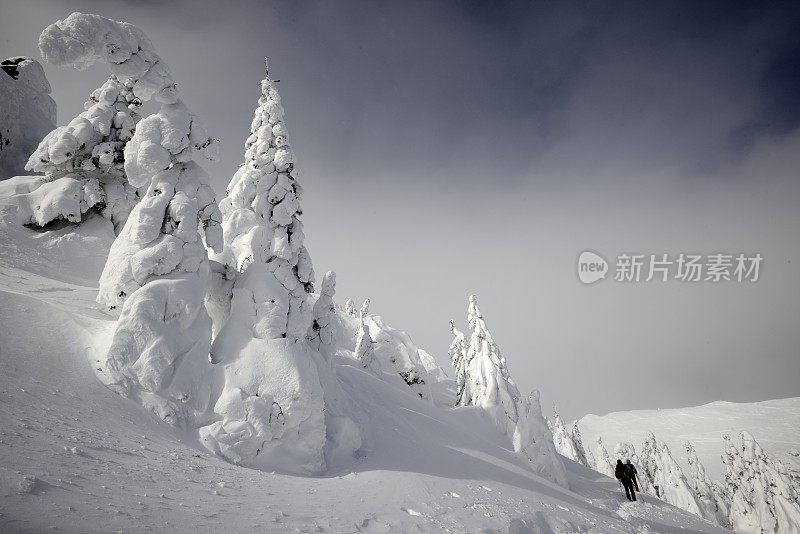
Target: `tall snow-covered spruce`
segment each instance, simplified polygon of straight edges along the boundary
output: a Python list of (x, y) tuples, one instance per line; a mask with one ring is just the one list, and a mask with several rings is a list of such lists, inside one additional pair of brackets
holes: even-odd
[(222, 212), (225, 247), (224, 252), (214, 258), (235, 272), (244, 273), (252, 262), (263, 265), (286, 290), (288, 301), (286, 324), (280, 327), (281, 336), (294, 341), (304, 336), (311, 321), (311, 312), (308, 296), (313, 290), (314, 272), (310, 256), (305, 246), (300, 202), (303, 190), (296, 178), (295, 156), (290, 146), (281, 99), (276, 86), (268, 74), (261, 84), (261, 95), (245, 146), (245, 161), (232, 178), (227, 188), (227, 196), (219, 203)]
[[(208, 410), (212, 382), (206, 378), (212, 324), (202, 303), (208, 287), (209, 268), (205, 246), (221, 250), (220, 217), (204, 170), (193, 160), (197, 154), (214, 158), (216, 145), (199, 122), (178, 97), (176, 83), (144, 33), (135, 26), (94, 15), (76, 13), (45, 28), (38, 42), (43, 56), (52, 63), (81, 67), (104, 61), (113, 75), (84, 115), (75, 120), (74, 129), (57, 133), (47, 140), (50, 171), (60, 174), (59, 164), (76, 165), (88, 172), (94, 163), (94, 147), (92, 159), (83, 159), (79, 141), (102, 146), (101, 140), (112, 134), (122, 143), (135, 123), (128, 107), (134, 100), (157, 100), (161, 110), (141, 121), (124, 148), (124, 173), (132, 187), (145, 189), (144, 199), (133, 208), (111, 249), (99, 283), (98, 302), (121, 311), (102, 372), (112, 390), (139, 400), (167, 422), (177, 425), (194, 424), (196, 416)], [(112, 145), (106, 167), (110, 176), (120, 176), (118, 144)], [(66, 144), (75, 147), (76, 152), (56, 148)], [(97, 161), (104, 160), (105, 147)]]
[(523, 399), (508, 371), (505, 360), (487, 327), (474, 294), (469, 296), (468, 321), (470, 332), (470, 338), (463, 361), (463, 390), (457, 401), (457, 406), (479, 406), (488, 414), (498, 427), (511, 441), (515, 451), (525, 453), (532, 462), (532, 469), (551, 481), (566, 487), (567, 483), (564, 466), (556, 452), (553, 437), (542, 414), (538, 392), (534, 392), (528, 399)]
[(245, 148), (244, 162), (232, 178), (220, 206), (223, 219), (224, 249), (212, 258), (222, 266), (222, 277), (232, 284), (229, 294), (214, 297), (223, 313), (215, 314), (217, 335), (211, 350), (211, 359), (224, 375), (222, 389), (212, 408), (217, 420), (199, 430), (204, 445), (234, 463), (261, 468), (310, 474), (325, 470), (327, 456), (347, 456), (362, 444), (359, 430), (348, 415), (349, 405), (328, 361), (335, 349), (332, 320), (337, 312), (332, 300), (335, 290), (335, 274), (326, 273), (316, 303), (313, 295), (314, 273), (310, 256), (305, 246), (300, 203), (302, 189), (296, 178), (295, 157), (291, 149), (279, 93), (267, 70)]

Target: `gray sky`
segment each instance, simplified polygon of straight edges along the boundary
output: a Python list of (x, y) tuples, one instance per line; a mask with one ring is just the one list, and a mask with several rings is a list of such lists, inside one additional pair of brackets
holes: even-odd
[[(284, 100), (290, 137), (302, 170), (307, 241), (318, 273), (337, 271), (337, 300), (372, 298), (372, 309), (446, 364), (450, 317), (465, 328), (467, 295), (475, 292), (487, 322), (521, 390), (542, 389), (546, 412), (555, 400), (565, 418), (624, 409), (687, 406), (716, 400), (745, 401), (800, 395), (800, 238), (800, 10), (796, 4), (553, 2), (212, 2), (0, 0), (0, 55), (38, 55), (36, 40), (44, 26), (77, 10), (135, 23), (149, 35), (181, 86), (182, 97), (222, 142), (222, 161), (207, 166), (219, 195), (239, 164), (259, 90), (263, 56), (268, 54)], [(610, 279), (586, 288), (576, 278), (576, 255), (588, 247), (612, 259), (620, 252), (663, 253), (759, 252), (765, 257), (760, 281), (754, 284), (616, 283)], [(108, 76), (105, 66), (82, 72), (45, 65), (63, 124), (80, 112), (86, 96)]]

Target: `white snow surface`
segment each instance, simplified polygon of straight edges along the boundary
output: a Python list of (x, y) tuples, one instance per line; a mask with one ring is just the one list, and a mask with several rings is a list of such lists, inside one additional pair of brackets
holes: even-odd
[[(330, 462), (323, 476), (311, 477), (247, 468), (228, 463), (203, 447), (195, 430), (172, 427), (137, 403), (106, 389), (98, 363), (105, 359), (116, 325), (115, 317), (95, 302), (98, 279), (115, 234), (110, 221), (92, 213), (78, 226), (62, 223), (41, 232), (17, 225), (15, 202), (7, 200), (31, 179), (18, 179), (0, 184), (0, 460), (0, 532), (40, 532), (55, 529), (62, 532), (159, 531), (182, 532), (472, 532), (724, 532), (709, 523), (648, 496), (629, 505), (614, 481), (566, 460), (570, 491), (536, 476), (480, 407), (449, 408), (424, 399), (395, 373), (384, 369), (382, 377), (362, 369), (348, 351), (341, 350), (331, 365), (350, 399), (325, 399), (338, 410), (347, 402), (367, 434), (356, 455)], [(370, 316), (366, 320), (377, 344), (400, 337)], [(390, 363), (387, 347), (374, 351), (381, 364)], [(424, 369), (424, 359), (417, 348), (415, 365)]]
[(640, 410), (616, 412), (601, 416), (589, 414), (581, 418), (578, 425), (586, 442), (595, 443), (597, 437), (601, 437), (611, 453), (618, 442), (632, 442), (639, 452), (648, 432), (652, 432), (659, 442), (666, 443), (685, 473), (689, 474), (685, 444), (687, 440), (692, 443), (711, 480), (722, 480), (724, 473), (724, 466), (721, 460), (724, 449), (723, 434), (736, 436), (742, 431), (748, 431), (774, 460), (798, 461), (789, 455), (789, 451), (800, 449), (800, 397), (749, 403), (738, 403), (719, 401), (700, 406), (674, 409)]

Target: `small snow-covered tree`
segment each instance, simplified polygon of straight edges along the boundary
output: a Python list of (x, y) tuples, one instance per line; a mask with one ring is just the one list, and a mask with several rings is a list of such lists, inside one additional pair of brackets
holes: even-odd
[(648, 481), (654, 488), (658, 497), (665, 501), (686, 511), (702, 517), (701, 506), (690, 484), (679, 466), (672, 456), (666, 443), (658, 443), (652, 433), (648, 433), (643, 446), (641, 459)]
[(534, 390), (528, 398), (522, 401), (519, 412), (519, 419), (513, 439), (515, 450), (522, 453), (530, 462), (531, 469), (541, 476), (563, 487), (568, 487), (565, 467), (555, 448), (552, 436), (542, 413), (540, 401), (540, 394), (538, 390)]
[(730, 499), (730, 510), (729, 521), (731, 528), (737, 532), (781, 533), (800, 531), (800, 503), (792, 482), (787, 478), (748, 432), (744, 431), (740, 435), (740, 443), (738, 447), (733, 444), (729, 436), (725, 436), (726, 449), (723, 457), (726, 467), (727, 494)]
[(497, 420), (501, 428), (513, 428), (518, 418), (517, 409), (521, 397), (519, 391), (508, 373), (506, 362), (487, 327), (478, 305), (476, 295), (469, 295), (468, 320), (470, 335), (466, 359), (465, 383), (460, 405), (475, 405), (492, 409), (497, 412)]
[(348, 298), (345, 303), (345, 313), (353, 317), (356, 317), (356, 312), (354, 304), (352, 300)]
[(597, 445), (595, 455), (595, 461), (596, 463), (595, 470), (604, 475), (614, 478), (614, 472), (615, 468), (607, 450), (604, 445), (601, 437), (597, 437)]
[[(103, 125), (98, 132), (110, 131), (117, 114), (116, 105), (127, 106), (131, 95), (142, 102), (154, 99), (161, 104), (160, 111), (140, 121), (124, 149), (124, 173), (132, 187), (146, 189), (145, 197), (131, 212), (123, 228), (113, 244), (99, 283), (98, 301), (113, 308), (123, 306), (102, 371), (110, 387), (145, 404), (167, 422), (181, 426), (192, 423), (196, 414), (207, 410), (212, 386), (206, 375), (212, 324), (202, 304), (209, 284), (209, 267), (205, 245), (218, 250), (221, 244), (220, 218), (206, 174), (193, 159), (198, 155), (214, 158), (216, 145), (200, 123), (177, 96), (176, 82), (144, 33), (135, 26), (94, 15), (76, 13), (47, 27), (38, 39), (42, 55), (52, 63), (81, 67), (105, 61), (117, 83), (109, 84), (77, 126), (87, 132), (86, 139), (93, 139), (95, 125), (90, 122), (94, 108)], [(134, 120), (121, 116), (117, 135), (126, 136)], [(57, 149), (53, 153), (62, 164), (72, 157), (72, 151)], [(67, 145), (85, 138), (75, 132), (58, 138)], [(114, 155), (108, 170), (118, 164)]]
[(704, 466), (698, 457), (694, 448), (691, 442), (686, 441), (687, 460), (690, 471), (690, 481), (696, 497), (700, 504), (703, 517), (711, 520), (724, 527), (728, 527), (728, 507), (723, 498), (721, 498), (707, 474)]
[(330, 350), (334, 342), (335, 328), (331, 321), (336, 314), (336, 309), (333, 299), (335, 292), (336, 276), (333, 271), (328, 271), (323, 278), (320, 290), (320, 295), (313, 307), (313, 320), (308, 332), (307, 338), (312, 347), (322, 353), (327, 357), (330, 357)]
[(575, 446), (578, 456), (579, 462), (588, 467), (594, 470), (594, 458), (591, 451), (586, 449), (584, 447), (580, 430), (578, 420), (574, 420), (572, 425), (571, 434), (571, 439)]
[(365, 299), (360, 310), (360, 315), (359, 315), (362, 320), (368, 316), (369, 315), (370, 299), (368, 298), (366, 299)]
[[(124, 148), (132, 138), (139, 119), (138, 109), (142, 102), (133, 94), (133, 80), (127, 78), (124, 84), (115, 74), (101, 86), (94, 91), (84, 105), (84, 110), (66, 126), (56, 128), (43, 138), (38, 147), (31, 155), (26, 166), (27, 170), (45, 174), (40, 187), (30, 193), (31, 208), (26, 214), (25, 224), (43, 226), (57, 219), (80, 222), (84, 214), (92, 208), (113, 222), (117, 234), (121, 231), (130, 211), (139, 199), (136, 189), (128, 183), (124, 166)], [(47, 49), (48, 57), (53, 58), (52, 51)]]
[(374, 343), (371, 337), (368, 326), (362, 322), (357, 333), (355, 350), (355, 354), (361, 365), (365, 369), (375, 372), (380, 372), (380, 365), (374, 355), (373, 347)]
[(466, 376), (466, 358), (467, 348), (465, 336), (461, 331), (457, 329), (453, 320), (450, 320), (450, 328), (453, 338), (449, 350), (450, 359), (455, 371), (456, 398), (455, 405), (462, 405), (462, 398), (464, 393)]
[(584, 463), (585, 459), (581, 460), (580, 455), (570, 433), (564, 424), (554, 404), (553, 427), (553, 437), (556, 449), (561, 455), (573, 461)]

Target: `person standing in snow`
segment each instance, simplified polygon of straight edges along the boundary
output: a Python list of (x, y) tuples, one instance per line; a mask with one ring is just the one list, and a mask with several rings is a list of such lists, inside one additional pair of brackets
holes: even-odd
[(630, 475), (631, 474), (626, 465), (622, 463), (622, 460), (618, 459), (615, 470), (615, 477), (618, 479), (625, 489), (626, 495), (629, 501), (636, 501), (636, 497), (632, 481)]
[(638, 481), (638, 472), (634, 464), (632, 464), (631, 460), (627, 458), (625, 465), (628, 470), (631, 481), (636, 492), (640, 491)]

